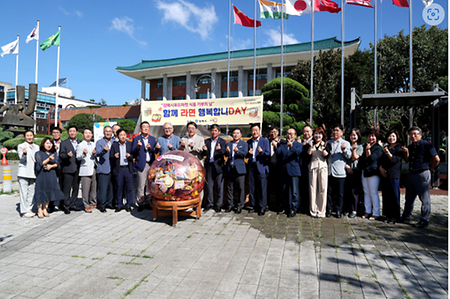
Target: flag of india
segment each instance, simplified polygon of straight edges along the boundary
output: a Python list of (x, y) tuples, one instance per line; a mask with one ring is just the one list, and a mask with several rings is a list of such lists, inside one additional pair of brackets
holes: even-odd
[(282, 11), (284, 12), (283, 14), (285, 19), (289, 18), (285, 11), (285, 5), (276, 2), (264, 0), (259, 0), (260, 7), (261, 13), (261, 18), (267, 18), (280, 19), (282, 15)]

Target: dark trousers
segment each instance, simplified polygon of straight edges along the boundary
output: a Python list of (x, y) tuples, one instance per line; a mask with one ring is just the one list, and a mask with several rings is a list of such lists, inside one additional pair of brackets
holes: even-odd
[[(60, 188), (60, 190), (63, 190), (63, 181), (62, 176), (60, 172), (61, 171), (57, 171), (57, 177)], [(55, 202), (54, 201), (50, 201), (48, 207), (51, 211), (53, 211), (55, 206)], [(60, 209), (61, 211), (64, 207), (64, 203), (61, 199), (57, 204), (58, 204)]]
[[(245, 195), (245, 174), (241, 174), (237, 173), (236, 168), (232, 167), (228, 173), (227, 176), (227, 195), (228, 207), (232, 207), (235, 206), (239, 209), (242, 209), (244, 207)], [(234, 202), (234, 188), (235, 184), (238, 194), (238, 200)]]
[(267, 203), (267, 174), (259, 174), (256, 163), (251, 163), (249, 169), (249, 199), (251, 204), (253, 208), (259, 211), (265, 210)]
[(413, 210), (414, 202), (417, 195), (422, 202), (421, 213), (421, 221), (428, 221), (431, 213), (431, 203), (430, 194), (429, 190), (431, 181), (431, 175), (429, 170), (423, 172), (415, 174), (409, 174), (408, 176), (406, 188), (405, 193), (405, 208), (403, 214), (403, 218), (411, 218)]
[(133, 174), (129, 172), (128, 166), (126, 167), (119, 167), (119, 172), (117, 176), (116, 175), (117, 197), (117, 201), (116, 203), (118, 208), (122, 208), (124, 207), (123, 202), (123, 192), (125, 186), (126, 194), (126, 203), (125, 207), (131, 207), (131, 206), (134, 202), (134, 192), (133, 187), (134, 189), (133, 180)]
[(218, 207), (222, 207), (223, 197), (223, 173), (217, 173), (214, 163), (205, 163), (206, 172), (207, 192), (207, 200), (206, 205), (211, 207), (214, 203), (214, 186), (216, 187), (217, 195), (217, 201), (214, 206)]
[(113, 194), (113, 188), (111, 180), (111, 176), (110, 172), (109, 174), (98, 174), (98, 195), (97, 200), (99, 209), (100, 208), (104, 208), (107, 206), (112, 206)]
[(382, 193), (383, 203), (383, 210), (386, 217), (390, 218), (394, 218), (398, 220), (400, 219), (400, 179), (390, 179), (382, 177), (381, 180)]
[(327, 211), (331, 212), (333, 208), (333, 193), (336, 197), (336, 202), (335, 200), (336, 207), (336, 211), (338, 212), (342, 212), (344, 194), (345, 178), (338, 178), (332, 176), (332, 175), (328, 177), (327, 203)]
[(345, 185), (344, 192), (345, 196), (344, 205), (344, 211), (349, 212), (349, 213), (354, 211), (358, 213), (358, 206), (360, 198), (362, 198), (361, 191), (362, 187), (361, 186), (361, 172), (355, 169), (353, 174), (347, 174), (347, 177), (345, 179)]
[(284, 173), (283, 176), (283, 205), (286, 212), (288, 211), (292, 212), (296, 212), (298, 208), (300, 200), (299, 187), (299, 178), (301, 177), (290, 176), (286, 173)]
[(270, 164), (269, 167), (269, 173), (268, 180), (267, 184), (268, 188), (267, 192), (268, 196), (269, 206), (271, 209), (280, 211), (283, 209), (282, 192), (280, 192), (280, 186), (282, 185), (281, 176), (278, 170), (278, 166), (275, 164)]
[(78, 171), (74, 173), (63, 173), (62, 175), (63, 179), (63, 183), (64, 203), (64, 208), (67, 209), (74, 208), (76, 207), (78, 195), (80, 179), (79, 176)]
[(309, 206), (310, 200), (309, 185), (310, 187), (309, 176), (309, 171), (302, 171), (301, 175), (299, 178), (299, 195), (300, 195), (298, 203), (297, 211), (299, 212), (303, 212), (308, 214), (310, 209)]

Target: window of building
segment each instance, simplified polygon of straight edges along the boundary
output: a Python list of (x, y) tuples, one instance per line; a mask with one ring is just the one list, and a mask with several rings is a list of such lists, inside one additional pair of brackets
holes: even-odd
[[(229, 93), (229, 97), (237, 97), (239, 96), (239, 92), (237, 91), (230, 91)], [(222, 92), (221, 95), (222, 98), (226, 98), (227, 96), (227, 92)]]
[(205, 76), (203, 77), (201, 77), (197, 82), (197, 84), (210, 84), (212, 80), (211, 81), (211, 77)]
[(162, 101), (163, 99), (163, 97), (161, 96), (159, 96), (155, 99), (158, 101)]
[[(267, 75), (266, 71), (260, 71), (262, 72), (257, 71), (256, 77), (256, 81), (257, 80), (267, 79)], [(248, 76), (248, 80), (253, 80), (253, 71), (249, 71)]]
[[(255, 95), (257, 96), (261, 95), (261, 90), (255, 90)], [(253, 96), (253, 90), (248, 90), (248, 96)]]
[(183, 100), (187, 98), (184, 96), (180, 96), (178, 97), (173, 97), (173, 100)]
[[(289, 77), (291, 73), (290, 69), (289, 71), (284, 71), (284, 77)], [(279, 77), (281, 77), (281, 71), (277, 71), (277, 76), (276, 74), (277, 79)]]
[(162, 88), (163, 86), (163, 79), (159, 79), (157, 82), (157, 88)]
[(207, 99), (208, 94), (206, 93), (197, 93), (196, 95), (196, 99)]
[(181, 86), (186, 85), (186, 78), (174, 78), (173, 81), (173, 86)]
[[(238, 80), (238, 73), (236, 72), (231, 72), (230, 75), (230, 82), (237, 82)], [(227, 74), (225, 73), (226, 74), (222, 74), (222, 82), (227, 82)]]

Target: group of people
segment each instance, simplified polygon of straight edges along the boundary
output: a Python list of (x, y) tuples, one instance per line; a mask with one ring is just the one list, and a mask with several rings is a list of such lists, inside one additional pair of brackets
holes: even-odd
[[(381, 146), (379, 130), (373, 128), (367, 133), (368, 144), (361, 145), (361, 132), (357, 129), (352, 129), (349, 136), (350, 142), (343, 139), (343, 127), (339, 124), (332, 129), (332, 138), (328, 141), (324, 128), (303, 127), (303, 139), (297, 137), (297, 131), (291, 127), (284, 138), (280, 138), (278, 129), (272, 127), (269, 138), (263, 138), (258, 124), (251, 125), (251, 138), (245, 142), (242, 138), (242, 130), (236, 127), (232, 132), (232, 140), (227, 143), (220, 135), (220, 126), (216, 124), (210, 126), (210, 138), (205, 139), (197, 134), (197, 123), (188, 122), (186, 136), (181, 138), (173, 134), (173, 127), (170, 122), (163, 125), (164, 134), (157, 139), (149, 134), (150, 124), (145, 121), (140, 124), (140, 134), (130, 142), (125, 131), (117, 125), (104, 127), (103, 138), (93, 143), (91, 129), (83, 129), (83, 141), (77, 140), (78, 129), (72, 125), (68, 129), (69, 139), (61, 141), (61, 128), (55, 127), (52, 131), (53, 138), (45, 137), (39, 147), (33, 144), (34, 135), (32, 131), (25, 132), (25, 142), (18, 146), (20, 161), (18, 172), (20, 191), (20, 212), (26, 217), (34, 217), (33, 204), (37, 206), (37, 214), (39, 218), (47, 217), (55, 208), (55, 202), (59, 202), (59, 208), (67, 214), (81, 210), (76, 206), (80, 181), (85, 212), (90, 213), (96, 208), (103, 213), (108, 207), (118, 212), (136, 207), (140, 211), (151, 202), (146, 190), (149, 169), (157, 154), (163, 154), (175, 150), (183, 150), (195, 156), (206, 169), (206, 191), (203, 201), (204, 211), (210, 210), (241, 213), (244, 207), (247, 187), (251, 209), (248, 211), (263, 216), (270, 206), (280, 214), (295, 217), (298, 212), (306, 213), (315, 218), (330, 217), (334, 209), (338, 219), (345, 215), (352, 218), (357, 216), (359, 202), (364, 201), (365, 214), (361, 217), (374, 220), (381, 216), (378, 189), (381, 182), (383, 198), (383, 211), (388, 221), (394, 223), (400, 221), (410, 224), (414, 201), (417, 195), (422, 202), (422, 216), (416, 227), (427, 227), (431, 204), (429, 192), (431, 173), (439, 163), (439, 157), (431, 144), (422, 140), (422, 133), (419, 127), (413, 127), (408, 131), (411, 144), (407, 147), (399, 145), (399, 133), (392, 129), (386, 135), (387, 146)], [(400, 213), (400, 180), (402, 159), (410, 164), (406, 192), (406, 201), (402, 217)], [(134, 194), (134, 171), (137, 178), (137, 195)], [(226, 177), (226, 193), (223, 187)], [(268, 202), (271, 192), (273, 200)]]

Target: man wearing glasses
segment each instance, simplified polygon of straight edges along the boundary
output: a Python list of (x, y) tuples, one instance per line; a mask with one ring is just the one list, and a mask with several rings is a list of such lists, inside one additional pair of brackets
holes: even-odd
[(164, 134), (166, 134), (162, 136), (157, 139), (157, 143), (155, 147), (155, 153), (160, 153), (161, 155), (166, 153), (170, 151), (177, 150), (180, 146), (180, 137), (173, 135), (173, 127), (171, 123), (167, 122), (168, 123), (165, 123), (163, 128), (164, 130)]
[[(420, 221), (414, 225), (417, 228), (424, 228), (428, 226), (428, 221), (431, 211), (431, 202), (429, 190), (431, 181), (430, 167), (433, 173), (440, 161), (440, 159), (433, 145), (423, 140), (422, 139), (422, 132), (420, 128), (413, 126), (408, 131), (409, 137), (412, 142), (408, 147), (403, 146), (402, 150), (404, 154), (404, 158), (405, 162), (409, 163), (409, 172), (406, 187), (405, 202), (405, 206), (402, 218), (404, 223), (411, 224), (412, 220), (411, 219), (415, 199), (417, 195), (422, 203)], [(431, 159), (431, 167), (429, 164)]]
[(104, 126), (104, 137), (96, 142), (96, 153), (98, 164), (97, 168), (98, 184), (98, 197), (97, 206), (100, 212), (105, 213), (107, 208), (113, 209), (113, 200), (114, 196), (113, 189), (113, 185), (111, 175), (110, 155), (110, 151), (113, 141), (112, 137), (113, 133), (113, 129), (109, 126)]

